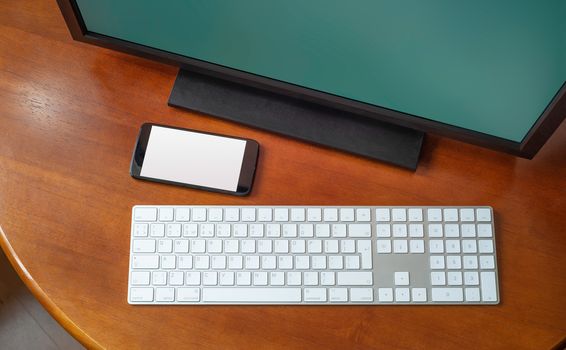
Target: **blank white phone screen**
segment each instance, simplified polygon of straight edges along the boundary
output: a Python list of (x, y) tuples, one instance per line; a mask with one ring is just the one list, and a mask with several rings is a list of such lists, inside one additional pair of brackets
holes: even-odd
[(144, 177), (160, 179), (231, 191), (236, 191), (247, 141), (156, 126), (152, 126), (140, 175)]

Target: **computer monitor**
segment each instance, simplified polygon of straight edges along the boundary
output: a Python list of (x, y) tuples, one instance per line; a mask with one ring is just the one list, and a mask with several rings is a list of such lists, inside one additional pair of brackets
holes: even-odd
[(442, 135), (532, 159), (566, 115), (566, 0), (437, 1), (397, 0), (346, 1), (314, 0), (265, 1), (175, 0), (149, 2), (132, 0), (57, 0), (74, 39), (177, 65), (190, 73), (181, 70), (170, 99), (172, 104), (227, 118), (412, 168), (416, 166), (424, 131)]

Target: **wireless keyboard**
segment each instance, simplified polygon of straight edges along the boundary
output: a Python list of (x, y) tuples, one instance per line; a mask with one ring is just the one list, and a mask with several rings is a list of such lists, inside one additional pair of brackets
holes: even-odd
[(349, 207), (252, 206), (158, 206), (134, 206), (132, 214), (128, 303), (133, 304), (444, 304), (497, 304), (499, 300), (492, 208), (488, 207)]

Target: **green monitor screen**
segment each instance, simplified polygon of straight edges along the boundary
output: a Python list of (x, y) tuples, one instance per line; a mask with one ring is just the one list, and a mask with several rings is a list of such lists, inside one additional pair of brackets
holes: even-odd
[(286, 1), (245, 0), (241, 1), (193, 0), (142, 1), (138, 0), (75, 0), (87, 31), (279, 81), (421, 118), (519, 143), (523, 140), (566, 81), (566, 0), (501, 0), (497, 1), (409, 0), (371, 0), (341, 1), (330, 0)]

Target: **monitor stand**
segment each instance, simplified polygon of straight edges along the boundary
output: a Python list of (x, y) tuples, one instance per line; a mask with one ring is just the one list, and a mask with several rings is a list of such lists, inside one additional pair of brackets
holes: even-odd
[(390, 124), (294, 98), (181, 69), (178, 74), (168, 102), (170, 106), (179, 107), (285, 135), (294, 138), (379, 160), (410, 169), (416, 169), (424, 136), (423, 132)]

